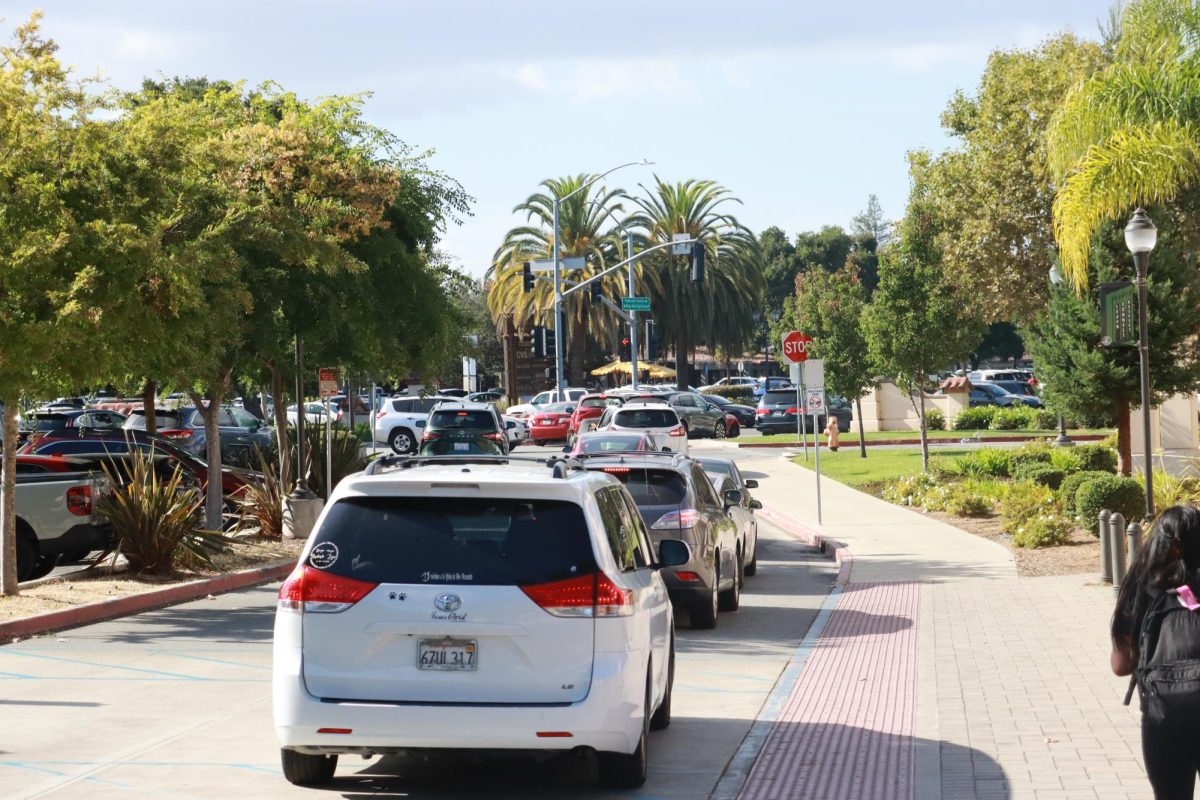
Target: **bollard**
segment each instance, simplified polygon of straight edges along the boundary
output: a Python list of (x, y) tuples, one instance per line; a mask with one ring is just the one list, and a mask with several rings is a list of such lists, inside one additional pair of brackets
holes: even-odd
[(1126, 569), (1125, 556), (1126, 545), (1122, 533), (1127, 527), (1123, 515), (1114, 512), (1110, 517), (1110, 543), (1112, 574), (1112, 582), (1114, 593), (1119, 592), (1120, 586), (1124, 578)]
[(1106, 583), (1112, 583), (1113, 579), (1112, 569), (1109, 524), (1110, 512), (1106, 509), (1102, 509), (1099, 513), (1099, 536), (1101, 549), (1100, 554), (1100, 581)]
[(1126, 531), (1127, 548), (1126, 559), (1126, 567), (1132, 563), (1137, 554), (1141, 544), (1142, 536), (1142, 531), (1140, 523), (1135, 519), (1128, 524)]

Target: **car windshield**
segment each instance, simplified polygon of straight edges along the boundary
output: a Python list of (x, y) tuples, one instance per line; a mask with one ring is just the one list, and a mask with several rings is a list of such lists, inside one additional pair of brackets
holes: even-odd
[(570, 403), (555, 403), (542, 408), (541, 413), (570, 414), (574, 408), (574, 404)]
[[(178, 412), (170, 412), (156, 411), (156, 429), (163, 430), (181, 427), (183, 415)], [(135, 410), (127, 418), (123, 426), (126, 430), (147, 430), (147, 417), (143, 410)]]
[(396, 584), (447, 583), (482, 585), (525, 585), (562, 580), (595, 572), (596, 566), (583, 509), (576, 504), (559, 501), (474, 498), (374, 497), (342, 499), (329, 509), (316, 537), (310, 565), (334, 574), (368, 582)]
[(623, 408), (615, 414), (615, 422), (618, 426), (628, 428), (664, 428), (673, 427), (678, 424), (678, 417), (674, 411), (667, 409), (633, 408)]
[(1006, 396), (1012, 394), (1000, 386), (995, 384), (985, 384), (980, 386), (984, 391), (996, 397)]
[(442, 430), (449, 429), (493, 430), (497, 427), (494, 418), (491, 412), (479, 410), (451, 410), (437, 410), (432, 413), (428, 427)]
[(796, 405), (796, 394), (794, 390), (787, 390), (785, 391), (768, 391), (763, 395), (762, 402), (767, 405), (776, 404)]
[(713, 459), (699, 459), (704, 470), (711, 475), (716, 474), (732, 476), (733, 472), (733, 467), (729, 462)]
[(594, 397), (592, 398), (587, 398), (581, 401), (580, 406), (584, 408), (605, 408), (608, 404), (608, 399), (601, 397)]
[(716, 395), (704, 395), (705, 399), (723, 408), (724, 407), (733, 403), (729, 399)]
[(607, 467), (602, 469), (620, 480), (626, 487), (638, 507), (678, 506), (684, 503), (687, 497), (687, 487), (685, 479), (674, 470), (621, 467)]
[(424, 456), (502, 455), (503, 452), (498, 444), (489, 439), (479, 437), (475, 438), (452, 438), (438, 438), (423, 442), (420, 449), (420, 454)]
[(23, 418), (19, 427), (20, 431), (44, 433), (68, 428), (77, 415), (68, 415), (53, 413), (37, 413)]
[(602, 436), (588, 436), (580, 439), (580, 448), (582, 452), (587, 453), (622, 451), (633, 451), (642, 449), (642, 435), (606, 435)]

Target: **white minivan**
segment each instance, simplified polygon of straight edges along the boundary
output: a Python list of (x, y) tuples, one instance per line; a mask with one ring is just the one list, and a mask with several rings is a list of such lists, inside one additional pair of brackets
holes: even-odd
[(648, 731), (669, 725), (674, 667), (674, 617), (660, 569), (688, 562), (690, 548), (671, 539), (656, 554), (634, 503), (620, 482), (608, 474), (496, 459), (412, 459), (387, 456), (338, 484), (292, 574), (281, 587), (275, 624), (273, 682), (274, 718), (285, 777), (294, 784), (319, 784), (333, 779), (339, 754), (370, 756), (431, 749), (597, 751), (602, 782), (632, 788), (645, 780)]

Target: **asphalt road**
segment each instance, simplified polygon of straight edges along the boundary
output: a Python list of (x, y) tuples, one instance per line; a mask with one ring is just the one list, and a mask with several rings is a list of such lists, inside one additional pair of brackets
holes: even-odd
[(270, 643), (277, 585), (257, 588), (0, 647), (0, 798), (21, 798), (284, 798), (325, 796), (415, 798), (562, 798), (579, 797), (704, 798), (711, 792), (828, 593), (834, 573), (831, 563), (764, 523), (759, 575), (748, 580), (740, 611), (722, 616), (716, 631), (691, 631), (682, 617), (678, 621), (678, 658), (673, 725), (652, 737), (650, 781), (638, 792), (606, 794), (594, 787), (594, 759), (566, 756), (539, 763), (528, 759), (439, 757), (342, 758), (334, 782), (321, 790), (293, 787), (282, 778), (271, 724)]

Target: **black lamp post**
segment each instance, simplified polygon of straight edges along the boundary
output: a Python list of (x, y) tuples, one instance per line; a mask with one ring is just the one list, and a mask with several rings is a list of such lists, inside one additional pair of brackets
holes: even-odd
[[(1058, 413), (1058, 421), (1059, 433), (1054, 442), (1055, 446), (1069, 447), (1075, 445), (1075, 442), (1068, 437), (1065, 426), (1065, 419), (1062, 413)], [(1049, 279), (1053, 287), (1057, 287), (1063, 282), (1063, 276), (1057, 265), (1053, 265), (1049, 272)]]
[(1125, 241), (1134, 258), (1138, 299), (1140, 382), (1142, 422), (1144, 438), (1144, 475), (1146, 518), (1151, 519), (1154, 515), (1150, 409), (1150, 392), (1148, 320), (1147, 275), (1150, 254), (1156, 244), (1157, 230), (1142, 207), (1138, 207), (1125, 228)]

